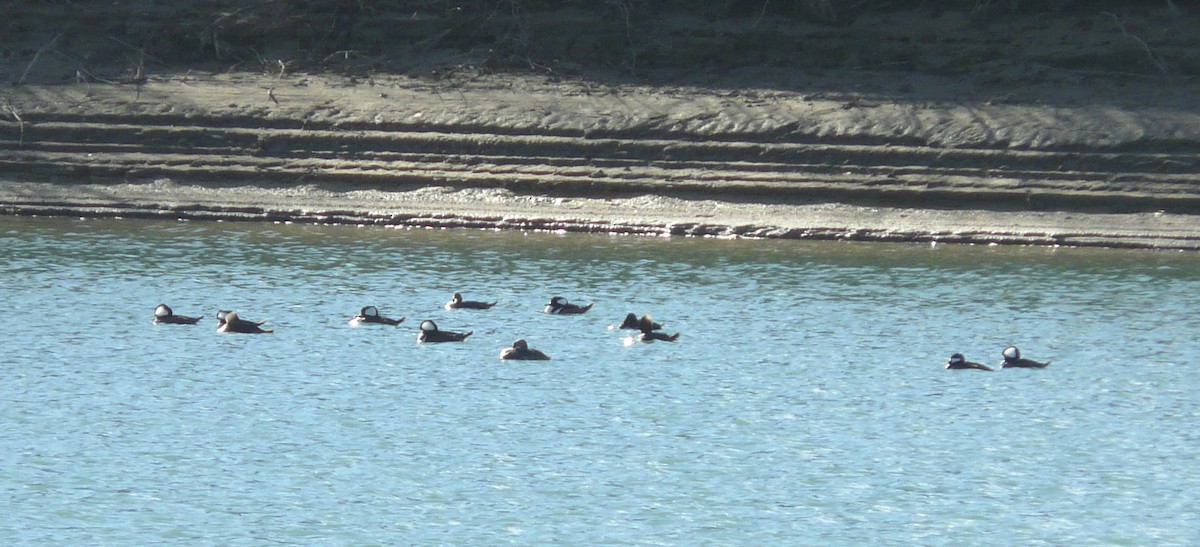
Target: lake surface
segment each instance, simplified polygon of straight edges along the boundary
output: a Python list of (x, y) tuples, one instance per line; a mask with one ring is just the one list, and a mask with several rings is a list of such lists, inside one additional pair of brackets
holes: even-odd
[[(0, 393), (0, 537), (10, 544), (734, 544), (747, 545), (926, 544), (1182, 545), (1200, 543), (1200, 259), (1196, 254), (1136, 251), (627, 237), (252, 224), (0, 218), (0, 355), (4, 355)], [(994, 366), (1009, 342), (1052, 366), (1043, 370), (953, 371), (942, 368), (954, 351)], [(610, 327), (629, 312), (651, 312), (679, 342), (641, 343)], [(229, 308), (276, 331), (270, 335), (217, 334), (214, 314)], [(475, 331), (463, 344), (417, 344), (420, 320), (433, 318), (443, 329)], [(405, 321), (399, 327), (352, 327), (346, 322), (367, 303)], [(498, 352), (519, 337), (554, 357), (546, 362), (500, 361)], [(540, 312), (554, 294), (596, 306), (584, 316), (551, 316)], [(153, 309), (163, 301), (183, 315), (206, 315), (197, 326), (152, 325)], [(441, 309), (454, 291), (500, 304), (487, 311)]]

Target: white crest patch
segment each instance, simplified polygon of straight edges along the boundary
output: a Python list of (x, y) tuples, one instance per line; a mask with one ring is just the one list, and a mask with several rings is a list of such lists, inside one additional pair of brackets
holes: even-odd
[(368, 317), (375, 317), (379, 316), (378, 309), (374, 306), (364, 306), (361, 311), (361, 315)]
[(155, 310), (155, 317), (164, 317), (171, 316), (172, 312), (170, 308), (164, 304), (160, 304)]
[(1007, 359), (1020, 359), (1020, 350), (1015, 346), (1009, 346), (1003, 350), (1002, 355)]
[(420, 326), (420, 330), (424, 332), (436, 332), (438, 329), (437, 325), (431, 320), (424, 320)]
[(960, 364), (964, 362), (966, 358), (960, 354), (954, 354), (949, 360), (949, 364)]

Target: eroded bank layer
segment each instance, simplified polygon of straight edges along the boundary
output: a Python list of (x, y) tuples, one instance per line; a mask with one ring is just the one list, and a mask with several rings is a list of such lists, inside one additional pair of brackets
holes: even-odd
[(1173, 99), (1141, 103), (991, 100), (981, 91), (960, 99), (920, 100), (919, 88), (938, 84), (922, 79), (912, 100), (823, 87), (824, 91), (602, 85), (527, 77), (478, 77), (473, 80), (354, 79), (338, 77), (180, 74), (155, 78), (141, 85), (18, 86), (5, 92), (6, 121), (0, 122), (0, 206), (6, 214), (256, 219), (432, 226), (500, 227), (638, 233), (1197, 248), (1200, 116)]

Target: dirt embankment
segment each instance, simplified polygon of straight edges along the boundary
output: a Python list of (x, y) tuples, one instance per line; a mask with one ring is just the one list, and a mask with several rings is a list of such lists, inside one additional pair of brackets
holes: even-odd
[[(79, 37), (6, 51), (5, 66), (23, 81), (1, 94), (0, 205), (5, 213), (263, 219), (439, 226), (483, 226), (645, 233), (1200, 248), (1200, 109), (1195, 102), (1194, 50), (1178, 46), (1200, 29), (1196, 16), (1141, 10), (1017, 14), (992, 24), (978, 21), (978, 11), (915, 11), (866, 12), (834, 26), (760, 12), (714, 21), (676, 13), (657, 24), (662, 40), (628, 37), (607, 52), (577, 44), (626, 27), (577, 9), (509, 17), (494, 37), (466, 42), (451, 29), (433, 44), (408, 40), (389, 50), (362, 24), (357, 38), (341, 37), (341, 58), (277, 38), (259, 46), (290, 57), (265, 57), (255, 71), (211, 72), (221, 47), (228, 62), (249, 50), (229, 27), (208, 27), (208, 52), (191, 64), (155, 57), (129, 43), (129, 27), (99, 27), (121, 35), (91, 37), (126, 53), (103, 62), (78, 55)], [(522, 29), (540, 36), (521, 49), (481, 49), (483, 44)], [(609, 21), (589, 33), (571, 17)], [(421, 36), (439, 36), (428, 23), (405, 28)], [(553, 38), (571, 35), (579, 35), (569, 48)], [(590, 51), (554, 59), (550, 52)], [(732, 50), (753, 61), (738, 65)], [(787, 48), (819, 56), (785, 55)]]

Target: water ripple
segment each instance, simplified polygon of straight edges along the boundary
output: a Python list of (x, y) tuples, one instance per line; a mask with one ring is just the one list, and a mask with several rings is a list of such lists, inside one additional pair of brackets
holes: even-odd
[[(1198, 381), (1187, 365), (1198, 354), (1200, 268), (1190, 255), (1114, 251), (708, 240), (269, 225), (0, 219), (0, 294), (11, 310), (0, 316), (6, 380), (0, 386), (0, 451), (8, 455), (4, 473), (5, 536), (24, 543), (498, 543), (749, 544), (1196, 543)], [(941, 366), (953, 351), (993, 365), (1005, 344), (1018, 342), (1028, 357), (1054, 361), (1046, 370), (944, 371)], [(683, 336), (678, 343), (625, 343), (630, 332), (609, 329), (627, 313), (650, 313)], [(231, 308), (276, 330), (267, 336), (217, 335), (213, 314)], [(418, 345), (416, 327), (423, 318), (475, 334), (463, 344)], [(408, 320), (398, 327), (350, 328), (346, 321), (365, 303)], [(550, 362), (501, 362), (497, 353), (519, 336), (555, 357)], [(150, 325), (151, 312), (160, 301), (205, 319), (196, 327)], [(597, 306), (585, 316), (561, 317), (539, 313), (553, 294)], [(500, 303), (484, 312), (441, 308), (454, 291)]]

